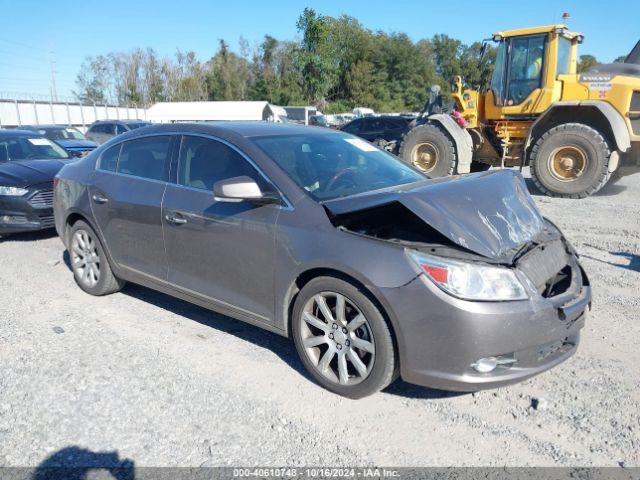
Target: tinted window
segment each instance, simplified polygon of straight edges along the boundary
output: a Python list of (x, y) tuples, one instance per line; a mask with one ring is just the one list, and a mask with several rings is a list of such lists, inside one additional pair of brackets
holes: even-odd
[(107, 149), (102, 155), (100, 161), (100, 169), (109, 171), (116, 172), (118, 160), (119, 152), (120, 154), (121, 144), (118, 144)]
[(150, 123), (146, 122), (139, 122), (137, 123), (129, 123), (128, 122), (127, 127), (131, 130), (143, 127), (150, 125)]
[(102, 128), (101, 133), (111, 134), (115, 134), (115, 125), (110, 123), (105, 123), (107, 124), (102, 124)]
[(180, 150), (178, 174), (178, 183), (189, 187), (211, 191), (215, 182), (226, 179), (246, 175), (253, 179), (264, 188), (264, 180), (256, 171), (238, 152), (221, 142), (201, 137), (189, 136), (184, 136), (182, 142)]
[(344, 126), (342, 130), (347, 132), (350, 133), (357, 133), (361, 131), (362, 124), (363, 124), (362, 120), (355, 120)]
[(116, 130), (116, 134), (119, 135), (126, 132), (127, 131), (125, 127), (123, 125), (117, 124), (116, 126), (115, 124)]
[(97, 125), (93, 125), (89, 128), (88, 132), (93, 133), (102, 133), (101, 125), (99, 124), (95, 124)]
[(135, 140), (128, 141), (123, 143), (118, 163), (117, 172), (153, 180), (167, 180), (167, 166), (169, 154), (170, 136), (154, 136)]

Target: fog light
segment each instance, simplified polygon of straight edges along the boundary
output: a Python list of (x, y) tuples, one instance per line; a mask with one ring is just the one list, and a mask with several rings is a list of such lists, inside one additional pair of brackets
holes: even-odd
[(509, 354), (505, 355), (496, 356), (481, 358), (471, 365), (472, 368), (479, 373), (489, 373), (496, 369), (498, 366), (502, 366), (509, 367), (516, 363), (516, 359), (514, 358), (513, 354)]
[(5, 216), (0, 216), (0, 223), (4, 224), (19, 225), (29, 223), (26, 217), (22, 216), (18, 216), (4, 215)]

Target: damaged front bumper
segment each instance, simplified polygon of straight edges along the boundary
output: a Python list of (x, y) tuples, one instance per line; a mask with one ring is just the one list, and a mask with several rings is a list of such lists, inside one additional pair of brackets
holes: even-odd
[[(519, 301), (489, 302), (470, 301), (456, 298), (442, 291), (422, 273), (403, 288), (385, 289), (384, 294), (392, 309), (398, 326), (396, 330), (400, 353), (401, 376), (407, 382), (439, 389), (459, 391), (471, 391), (502, 386), (520, 381), (549, 369), (570, 357), (576, 350), (591, 300), (591, 286), (574, 253), (567, 253), (567, 265), (562, 270), (570, 275), (561, 290), (541, 287), (532, 292), (531, 298)], [(496, 359), (497, 366), (489, 372), (477, 371), (478, 360)]]

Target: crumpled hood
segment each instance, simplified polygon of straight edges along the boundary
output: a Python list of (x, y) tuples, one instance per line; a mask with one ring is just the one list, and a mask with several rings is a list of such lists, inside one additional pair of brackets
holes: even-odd
[(401, 204), (434, 229), (456, 244), (480, 255), (493, 259), (511, 255), (538, 236), (543, 231), (544, 221), (527, 189), (521, 173), (511, 170), (499, 170), (463, 176), (435, 179), (406, 186), (327, 201), (322, 204), (335, 216), (396, 202)]
[(25, 187), (42, 183), (52, 182), (54, 177), (58, 172), (67, 162), (56, 159), (43, 159), (41, 160), (32, 160), (12, 161), (0, 163), (0, 185), (6, 186)]
[(67, 139), (60, 139), (55, 141), (56, 143), (64, 148), (75, 149), (92, 149), (97, 148), (98, 144), (94, 142), (89, 140)]

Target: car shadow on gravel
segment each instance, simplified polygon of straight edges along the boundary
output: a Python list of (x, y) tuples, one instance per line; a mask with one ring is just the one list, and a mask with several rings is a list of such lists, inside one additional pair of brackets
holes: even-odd
[(47, 239), (55, 237), (57, 234), (55, 228), (48, 229), (32, 232), (16, 233), (4, 236), (0, 235), (0, 244), (6, 242), (28, 242)]
[[(618, 257), (625, 259), (627, 263), (620, 263), (603, 260), (583, 253), (580, 254), (581, 257), (587, 258), (591, 260), (617, 267), (637, 272), (640, 272), (640, 257), (639, 255), (627, 252), (615, 251), (609, 251), (608, 253), (613, 256)], [(595, 248), (599, 247), (592, 247)]]
[[(76, 446), (69, 446), (53, 453), (37, 466), (32, 476), (32, 480), (83, 480), (91, 478), (112, 478), (116, 480), (135, 480), (135, 462), (129, 459), (120, 458), (117, 451), (107, 452), (96, 452)], [(111, 476), (96, 475), (96, 470), (102, 470)]]

